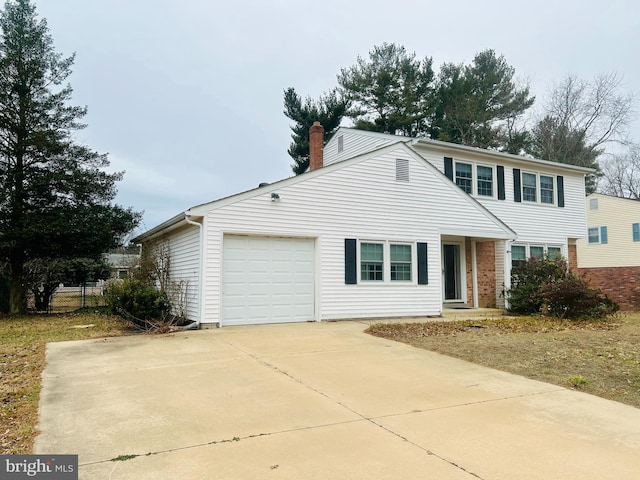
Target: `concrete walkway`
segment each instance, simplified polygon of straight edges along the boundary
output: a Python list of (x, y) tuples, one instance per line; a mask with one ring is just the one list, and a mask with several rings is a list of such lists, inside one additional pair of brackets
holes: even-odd
[(40, 435), (36, 442), (35, 453), (79, 453), (81, 479), (415, 479), (637, 479), (640, 475), (640, 410), (614, 402), (527, 379), (363, 334), (363, 322), (341, 322), (237, 327), (160, 336), (140, 336), (49, 344), (41, 400)]

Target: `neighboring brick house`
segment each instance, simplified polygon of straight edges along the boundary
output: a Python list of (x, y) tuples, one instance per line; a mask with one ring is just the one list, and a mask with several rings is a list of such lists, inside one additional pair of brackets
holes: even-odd
[(586, 197), (587, 225), (587, 238), (578, 241), (577, 250), (579, 271), (585, 275), (592, 285), (599, 287), (612, 299), (621, 305), (622, 310), (640, 310), (640, 201), (599, 194), (592, 194)]
[(303, 174), (188, 209), (133, 240), (152, 250), (157, 243), (168, 246), (172, 279), (186, 282), (187, 317), (204, 325), (228, 325), (331, 320), (335, 319), (441, 315), (443, 308), (504, 306), (502, 291), (510, 285), (512, 263), (531, 257), (557, 253), (574, 260), (576, 240), (585, 235), (584, 178), (591, 169), (425, 139), (340, 128), (323, 148), (323, 128), (316, 124), (310, 131), (310, 170)]

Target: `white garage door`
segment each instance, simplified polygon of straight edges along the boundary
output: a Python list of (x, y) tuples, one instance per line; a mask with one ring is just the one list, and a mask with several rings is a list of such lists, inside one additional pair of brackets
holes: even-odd
[(238, 236), (225, 236), (223, 258), (223, 286), (222, 325), (231, 325), (309, 321), (314, 319), (314, 240), (304, 239)]

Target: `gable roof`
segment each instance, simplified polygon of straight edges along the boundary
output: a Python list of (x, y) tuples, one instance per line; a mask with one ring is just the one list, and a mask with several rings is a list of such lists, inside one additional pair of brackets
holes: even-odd
[(210, 211), (219, 208), (267, 193), (274, 192), (279, 189), (315, 178), (349, 166), (389, 152), (401, 149), (417, 161), (421, 162), (436, 178), (441, 180), (445, 185), (458, 195), (465, 199), (473, 208), (503, 231), (505, 239), (514, 239), (518, 236), (512, 229), (474, 198), (463, 191), (448, 179), (445, 175), (413, 149), (402, 142), (389, 145), (312, 171), (268, 184), (209, 202), (194, 206), (136, 237), (131, 242), (138, 243), (148, 240), (193, 222), (193, 219), (201, 219)]
[(486, 157), (491, 157), (529, 165), (538, 165), (568, 170), (585, 174), (595, 172), (595, 169), (585, 167), (529, 157), (475, 147), (436, 140), (429, 139), (424, 137), (413, 137), (361, 130), (348, 127), (340, 127), (331, 138), (328, 143), (332, 142), (342, 132), (348, 132), (373, 138), (383, 139), (397, 143), (402, 142), (412, 147), (417, 145), (428, 147), (439, 150), (456, 151), (463, 153), (470, 153)]

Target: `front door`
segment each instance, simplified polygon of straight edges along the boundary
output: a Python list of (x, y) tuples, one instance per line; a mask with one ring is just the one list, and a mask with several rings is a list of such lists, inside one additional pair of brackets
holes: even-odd
[(444, 301), (462, 301), (461, 263), (460, 248), (460, 244), (443, 244), (443, 269)]

